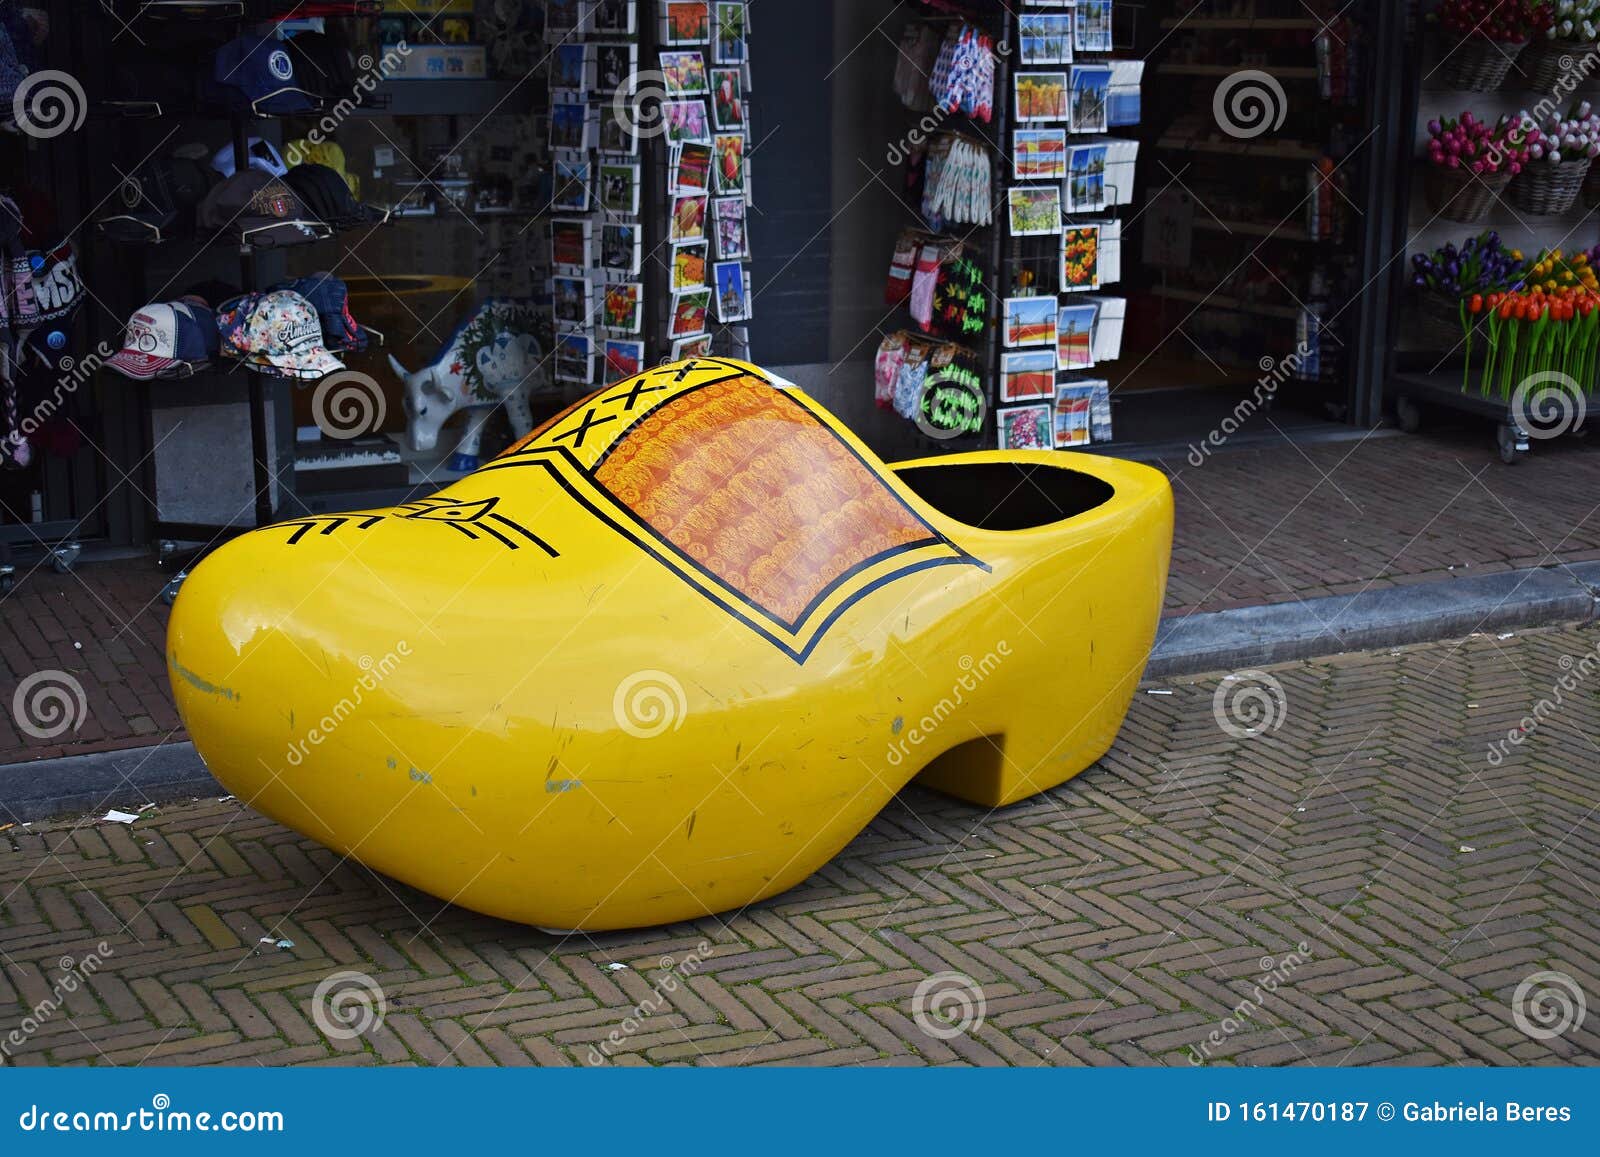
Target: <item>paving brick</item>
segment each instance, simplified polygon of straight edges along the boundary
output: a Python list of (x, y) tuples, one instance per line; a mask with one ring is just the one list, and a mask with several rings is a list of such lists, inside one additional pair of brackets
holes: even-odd
[[(0, 832), (0, 889), (9, 892), (0, 937), (0, 1024), (18, 1022), (49, 996), (63, 956), (82, 959), (102, 938), (111, 950), (92, 981), (41, 1022), (13, 1063), (584, 1065), (604, 1050), (603, 1064), (1185, 1064), (1203, 1043), (1213, 1063), (1597, 1063), (1600, 1037), (1586, 1027), (1544, 1042), (1518, 1031), (1510, 1007), (1519, 980), (1545, 967), (1567, 971), (1596, 1003), (1594, 896), (1600, 892), (1600, 837), (1580, 820), (1600, 790), (1600, 698), (1575, 695), (1495, 769), (1486, 764), (1486, 741), (1514, 726), (1600, 631), (1556, 630), (1339, 657), (1274, 668), (1292, 706), (1278, 732), (1251, 740), (1223, 734), (1211, 713), (1216, 675), (1169, 680), (1162, 696), (1137, 696), (1117, 743), (1098, 766), (1057, 790), (994, 814), (911, 788), (834, 860), (793, 891), (704, 927), (716, 950), (646, 1018), (633, 1011), (657, 991), (660, 958), (687, 952), (701, 937), (681, 927), (556, 940), (455, 909), (398, 900), (386, 885), (230, 800), (165, 807), (129, 830), (46, 824)], [(387, 995), (387, 1020), (353, 1039), (325, 1039), (314, 1016), (316, 985), (339, 970), (362, 971)], [(915, 992), (934, 973), (952, 973), (986, 1015), (951, 1038), (919, 1024)], [(292, 951), (264, 950), (254, 942), (270, 931), (296, 941)], [(1303, 941), (1311, 951), (1265, 992), (1264, 972), (1285, 969)]]

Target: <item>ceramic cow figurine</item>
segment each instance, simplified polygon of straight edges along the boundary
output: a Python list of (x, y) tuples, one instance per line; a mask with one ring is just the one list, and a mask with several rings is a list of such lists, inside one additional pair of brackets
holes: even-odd
[(390, 354), (389, 364), (404, 383), (408, 439), (414, 452), (433, 450), (444, 422), (459, 409), (468, 411), (466, 429), (446, 467), (454, 473), (477, 469), (482, 428), (496, 406), (504, 404), (515, 434), (520, 438), (533, 428), (528, 395), (547, 383), (541, 350), (534, 332), (534, 316), (525, 305), (505, 299), (486, 301), (450, 335), (435, 362), (413, 373)]

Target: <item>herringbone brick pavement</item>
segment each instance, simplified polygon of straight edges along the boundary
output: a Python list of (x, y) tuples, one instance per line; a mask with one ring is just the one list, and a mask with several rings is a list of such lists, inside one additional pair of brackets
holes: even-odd
[[(1116, 746), (1094, 769), (1040, 798), (994, 813), (911, 788), (832, 862), (795, 890), (738, 913), (655, 930), (565, 938), (476, 916), (381, 878), (226, 800), (163, 808), (130, 826), (85, 822), (12, 828), (0, 838), (0, 1062), (20, 1064), (1026, 1064), (1591, 1064), (1600, 1062), (1600, 1010), (1556, 1035), (1538, 1035), (1560, 1008), (1518, 991), (1536, 973), (1562, 973), (1571, 998), (1600, 1003), (1600, 748), (1600, 632), (1569, 630), (1430, 646), (1152, 685), (1139, 694)], [(355, 971), (383, 991), (386, 1016), (375, 1025), (344, 978)]]

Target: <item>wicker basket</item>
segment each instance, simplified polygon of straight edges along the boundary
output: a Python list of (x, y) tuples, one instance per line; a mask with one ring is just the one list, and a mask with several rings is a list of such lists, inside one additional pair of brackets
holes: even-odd
[(1452, 169), (1429, 164), (1425, 171), (1424, 190), (1429, 209), (1445, 219), (1471, 224), (1482, 223), (1503, 194), (1512, 177), (1505, 171), (1488, 175), (1478, 175), (1465, 168)]
[(1502, 87), (1509, 91), (1524, 91), (1545, 94), (1574, 90), (1583, 78), (1577, 75), (1579, 62), (1597, 50), (1597, 46), (1559, 39), (1554, 40), (1542, 37), (1529, 45), (1515, 60), (1515, 68), (1509, 68)]
[(1580, 161), (1565, 161), (1558, 165), (1536, 161), (1529, 164), (1511, 183), (1509, 191), (1511, 201), (1518, 210), (1532, 215), (1559, 215), (1571, 210), (1583, 188), (1592, 163), (1588, 158)]
[(1589, 209), (1600, 208), (1600, 165), (1591, 164), (1582, 189), (1582, 196), (1585, 207)]
[(1442, 86), (1462, 91), (1487, 92), (1500, 88), (1527, 42), (1497, 42), (1480, 36), (1445, 44), (1439, 70)]
[(1464, 331), (1460, 314), (1458, 300), (1437, 291), (1418, 290), (1412, 297), (1412, 325), (1410, 334), (1415, 340), (1417, 348), (1432, 352), (1464, 351)]

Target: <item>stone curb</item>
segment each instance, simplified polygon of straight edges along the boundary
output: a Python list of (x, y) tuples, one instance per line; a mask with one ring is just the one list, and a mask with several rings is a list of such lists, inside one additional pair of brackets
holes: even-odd
[[(1325, 655), (1460, 638), (1475, 632), (1530, 628), (1594, 620), (1600, 603), (1600, 561), (1560, 567), (1537, 568), (1277, 604), (1164, 618), (1144, 678), (1151, 679), (1213, 671), (1253, 668)], [(99, 813), (112, 806), (128, 811), (147, 803), (226, 794), (203, 765), (191, 742), (49, 759), (0, 767), (0, 822), (27, 822), (62, 815)]]

